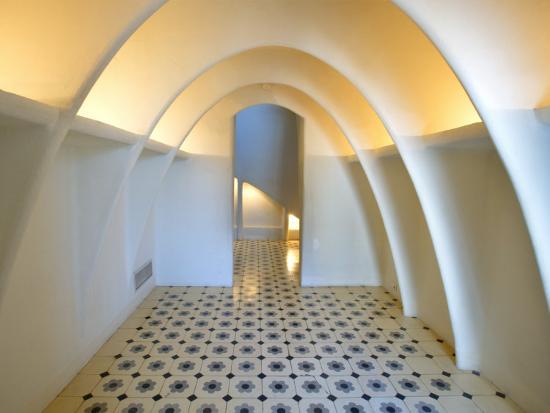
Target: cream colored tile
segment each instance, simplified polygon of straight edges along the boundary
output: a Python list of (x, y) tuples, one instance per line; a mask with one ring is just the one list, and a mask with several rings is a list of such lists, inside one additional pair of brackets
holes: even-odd
[(124, 328), (120, 328), (111, 336), (110, 340), (113, 341), (126, 341), (130, 339), (135, 335), (136, 330), (134, 329)]
[(473, 395), (494, 395), (497, 390), (495, 386), (487, 380), (479, 376), (472, 374), (453, 374), (452, 377), (453, 381), (459, 385), (466, 393)]
[(422, 374), (440, 374), (442, 371), (441, 367), (432, 359), (424, 357), (407, 357), (406, 361), (413, 371)]
[(101, 377), (97, 375), (79, 374), (68, 384), (62, 392), (60, 396), (82, 396), (87, 394), (91, 392), (94, 387), (99, 383)]
[(428, 354), (434, 356), (438, 355), (439, 356), (452, 355), (453, 351), (449, 346), (443, 343), (436, 341), (420, 341), (419, 346)]
[(408, 329), (407, 332), (411, 338), (420, 341), (433, 341), (437, 339), (436, 335), (430, 330), (426, 329), (418, 329), (414, 328), (416, 329)]
[(131, 315), (132, 318), (136, 318), (147, 317), (151, 315), (152, 311), (152, 309), (149, 309), (139, 308), (135, 310)]
[(94, 356), (86, 365), (81, 371), (80, 374), (98, 375), (108, 370), (109, 368), (116, 359), (112, 356)]
[(127, 344), (129, 344), (124, 341), (115, 341), (109, 340), (100, 348), (96, 354), (96, 356), (114, 356), (121, 353), (127, 345)]
[(439, 402), (444, 408), (447, 413), (482, 413), (472, 400), (469, 399), (462, 396), (445, 396), (438, 399)]
[(485, 413), (522, 413), (521, 409), (511, 401), (497, 396), (474, 396), (473, 399), (474, 403)]
[(146, 321), (145, 317), (133, 317), (128, 319), (119, 327), (121, 328), (130, 329), (135, 328), (133, 329), (140, 327)]
[(42, 413), (72, 413), (76, 412), (84, 400), (80, 397), (58, 397), (48, 405), (48, 407)]
[(454, 359), (450, 356), (435, 356), (433, 360), (440, 366), (442, 371), (445, 371), (452, 374), (459, 373), (465, 373), (466, 371), (458, 369), (456, 366)]

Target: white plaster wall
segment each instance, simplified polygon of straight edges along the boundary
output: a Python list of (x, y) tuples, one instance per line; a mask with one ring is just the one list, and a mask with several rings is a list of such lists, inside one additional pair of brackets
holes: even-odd
[(141, 240), (135, 256), (134, 263), (130, 268), (134, 271), (142, 267), (143, 265), (151, 260), (153, 260), (155, 252), (155, 216), (154, 211), (152, 208), (145, 222), (145, 225), (141, 234)]
[(364, 206), (355, 186), (350, 163), (344, 149), (346, 147), (345, 138), (338, 129), (322, 127), (305, 120), (303, 127), (303, 202), (301, 260), (301, 285), (311, 286), (316, 285), (381, 285), (381, 278), (376, 251), (376, 242), (374, 233), (365, 215)]
[(398, 257), (404, 261), (402, 264), (411, 283), (406, 286), (411, 289), (408, 293), (413, 298), (414, 304), (413, 314), (405, 314), (419, 317), (450, 345), (454, 343), (453, 335), (443, 286), (428, 227), (413, 184), (400, 156), (396, 153), (382, 155), (373, 159), (377, 167), (377, 184), (382, 186), (384, 202), (388, 207), (385, 212), (388, 216), (389, 225), (395, 225), (399, 230), (399, 241), (402, 254)]
[(382, 217), (376, 199), (361, 163), (357, 159), (349, 162), (350, 170), (350, 175), (353, 180), (357, 193), (362, 204), (362, 209), (365, 219), (369, 224), (376, 246), (376, 252), (382, 284), (391, 294), (400, 299), (399, 286), (391, 249), (387, 236)]
[(257, 188), (243, 182), (242, 203), (242, 227), (239, 233), (239, 239), (265, 239), (280, 240), (284, 239), (284, 226), (285, 218), (284, 216), (285, 210), (283, 206), (272, 199), (269, 195)]
[[(550, 358), (546, 356), (550, 347), (550, 315), (547, 310), (543, 286), (525, 222), (514, 189), (499, 157), (492, 145), (486, 144), (463, 147), (444, 146), (431, 148), (428, 153), (441, 172), (440, 178), (445, 187), (454, 189), (451, 193), (441, 194), (437, 197), (442, 208), (450, 209), (452, 220), (447, 221), (447, 230), (456, 234), (454, 252), (463, 254), (465, 260), (460, 263), (464, 285), (470, 286), (466, 303), (476, 309), (475, 315), (470, 332), (475, 343), (481, 373), (493, 381), (516, 402), (529, 412), (544, 412), (550, 404), (550, 398), (547, 391)], [(449, 208), (449, 203), (456, 207)]]
[[(82, 232), (99, 230), (92, 225), (82, 226), (81, 194), (87, 190), (102, 196), (97, 187), (102, 182), (93, 178), (101, 175), (99, 170), (92, 171), (89, 164), (82, 161), (90, 156), (88, 149), (67, 142), (60, 148), (51, 171), (45, 179), (45, 185), (39, 196), (14, 264), (12, 275), (7, 282), (5, 298), (0, 306), (0, 330), (9, 340), (0, 340), (0, 353), (9, 356), (0, 358), (0, 370), (9, 377), (0, 390), (3, 410), (16, 412), (33, 413), (42, 410), (89, 359), (142, 299), (152, 286), (151, 281), (135, 294), (131, 274), (126, 266), (125, 241), (126, 208), (123, 196), (114, 211), (113, 217), (104, 238), (104, 248), (99, 251), (96, 261), (96, 270), (88, 274), (86, 280), (82, 279), (79, 241), (94, 235)], [(87, 179), (81, 179), (85, 170), (89, 172)], [(22, 366), (32, 366), (32, 373)], [(100, 145), (102, 151), (106, 148)]]
[[(5, 291), (2, 287), (8, 276), (17, 245), (16, 241), (19, 237), (21, 229), (17, 225), (19, 220), (24, 219), (25, 211), (24, 207), (29, 197), (29, 189), (36, 176), (36, 166), (50, 142), (48, 135), (50, 131), (47, 125), (13, 117), (8, 115), (0, 114), (0, 185), (2, 196), (0, 196), (0, 301)], [(5, 96), (0, 93), (0, 104), (6, 105)], [(7, 102), (8, 107), (18, 108), (16, 104)]]
[(63, 145), (72, 147), (78, 164), (73, 173), (75, 192), (74, 198), (75, 206), (75, 223), (78, 236), (77, 249), (78, 259), (78, 270), (83, 281), (80, 287), (85, 291), (88, 287), (88, 281), (94, 269), (104, 235), (104, 231), (109, 222), (110, 216), (116, 196), (125, 177), (127, 165), (136, 150), (136, 146), (99, 138), (71, 130), (64, 141)]
[[(354, 187), (348, 162), (346, 157), (310, 156), (306, 154), (304, 162), (304, 198), (302, 228), (302, 269), (301, 276), (302, 284), (306, 286), (341, 285), (381, 285), (381, 276), (379, 272), (374, 239), (363, 212), (361, 201)], [(306, 133), (306, 148), (308, 138)]]
[[(302, 284), (307, 285), (318, 285), (381, 284), (375, 240), (365, 216), (359, 196), (355, 187), (347, 157), (349, 148), (344, 137), (327, 117), (320, 123), (313, 117), (305, 122), (304, 133), (304, 197), (302, 249)], [(219, 269), (217, 258), (214, 254), (229, 255), (232, 230), (233, 183), (231, 171), (226, 168), (226, 157), (206, 157), (194, 155), (185, 161), (179, 161), (178, 169), (173, 165), (165, 181), (161, 196), (157, 205), (157, 249), (156, 256), (158, 280), (160, 284), (192, 283), (197, 274), (217, 273)], [(195, 128), (182, 147), (197, 147), (192, 140), (204, 139), (211, 142), (217, 142), (224, 148), (232, 139), (232, 116), (226, 113), (222, 121), (213, 116), (220, 106), (215, 106)], [(208, 257), (211, 262), (184, 260), (186, 247), (195, 252), (193, 256)], [(204, 243), (202, 239), (208, 239), (210, 246)], [(174, 276), (173, 271), (179, 271), (180, 276)], [(226, 265), (224, 259), (220, 258), (222, 265)], [(214, 166), (216, 159), (221, 165)], [(207, 183), (211, 179), (217, 183)], [(211, 174), (220, 174), (217, 178)], [(212, 283), (220, 282), (212, 279)]]
[(231, 156), (190, 155), (187, 160), (176, 158), (170, 167), (164, 179), (156, 204), (156, 247), (154, 265), (158, 285), (201, 285), (232, 286), (232, 211), (233, 169)]
[(550, 2), (543, 0), (505, 1), (496, 3), (489, 1), (467, 0), (459, 2), (445, 2), (429, 0), (416, 1), (394, 0), (426, 33), (438, 48), (452, 67), (475, 104), (507, 169), (518, 196), (530, 233), (540, 269), (548, 305), (550, 306), (550, 219), (547, 206), (550, 199), (550, 171), (548, 161), (550, 154), (550, 123), (547, 116), (550, 110), (550, 47), (547, 40), (549, 36)]
[(293, 214), (300, 216), (301, 209), (299, 193), (298, 151), (296, 115), (287, 109), (276, 105), (262, 104), (253, 106), (239, 112), (235, 117), (235, 174), (239, 179), (250, 183), (263, 191)]
[[(140, 156), (132, 169), (131, 173), (126, 183), (126, 191), (128, 199), (128, 223), (126, 232), (128, 249), (127, 254), (129, 260), (128, 265), (135, 270), (152, 258), (152, 246), (149, 245), (152, 241), (151, 233), (153, 220), (151, 210), (156, 195), (157, 195), (164, 173), (170, 162), (170, 154), (158, 153), (146, 149), (141, 152)], [(150, 252), (144, 254), (145, 250)]]

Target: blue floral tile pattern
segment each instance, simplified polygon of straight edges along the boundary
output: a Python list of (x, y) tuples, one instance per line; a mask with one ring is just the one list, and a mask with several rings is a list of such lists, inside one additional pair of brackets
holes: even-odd
[[(467, 393), (453, 380), (456, 370), (443, 342), (419, 320), (403, 317), (400, 302), (380, 287), (299, 287), (299, 243), (295, 241), (235, 241), (234, 246), (234, 287), (156, 287), (123, 326), (115, 336), (129, 338), (118, 343), (114, 337), (109, 342), (121, 350), (108, 361), (97, 357), (97, 363), (105, 366), (104, 370), (94, 372), (93, 384), (78, 394), (83, 400), (77, 412), (97, 413), (123, 412), (204, 413), (436, 413), (445, 411), (438, 398), (456, 398), (476, 412), (476, 394)], [(495, 397), (505, 396), (495, 390)], [(428, 365), (430, 374), (423, 373)], [(473, 374), (460, 370), (461, 375)]]

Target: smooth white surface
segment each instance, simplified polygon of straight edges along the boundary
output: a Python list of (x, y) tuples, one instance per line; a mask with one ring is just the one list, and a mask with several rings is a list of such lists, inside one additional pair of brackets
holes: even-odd
[(395, 0), (397, 4), (405, 10), (427, 33), (442, 52), (454, 69), (473, 100), (488, 129), (514, 185), (530, 234), (540, 269), (548, 304), (550, 307), (550, 217), (546, 210), (550, 199), (550, 172), (548, 160), (550, 156), (550, 126), (537, 116), (537, 110), (550, 107), (550, 46), (546, 40), (550, 35), (550, 5), (547, 1), (531, 0), (520, 2), (509, 0), (500, 2), (468, 0), (460, 3), (445, 3), (429, 0), (414, 2)]
[(296, 115), (288, 110), (276, 105), (256, 105), (241, 111), (235, 116), (235, 135), (234, 168), (236, 177), (253, 185), (266, 193), (277, 202), (285, 207), (288, 211), (299, 215), (301, 207), (299, 189), (297, 124)]
[[(264, 230), (268, 233), (273, 232), (268, 239), (283, 239), (283, 233), (285, 216), (284, 215), (285, 208), (264, 192), (248, 183), (244, 181), (243, 185), (242, 202), (242, 226), (244, 231), (249, 231), (253, 230), (260, 231)], [(262, 239), (260, 238), (247, 238), (246, 234), (242, 233), (239, 239)], [(276, 238), (272, 238), (275, 234)]]
[(175, 159), (165, 177), (159, 197), (156, 202), (156, 243), (154, 265), (158, 285), (197, 285), (228, 286), (232, 284), (232, 169), (232, 160), (230, 156), (225, 157), (204, 155), (195, 155), (185, 160)]
[[(394, 244), (394, 258), (396, 267), (400, 268), (402, 272), (399, 285), (402, 291), (409, 299), (404, 307), (404, 313), (408, 316), (417, 316), (425, 320), (427, 324), (450, 344), (454, 344), (453, 334), (448, 312), (445, 293), (429, 230), (413, 184), (401, 158), (398, 154), (388, 155), (378, 155), (374, 153), (364, 152), (361, 156), (372, 156), (368, 161), (371, 175), (375, 178), (373, 182), (379, 192), (380, 201), (384, 206), (383, 213), (386, 217), (386, 227), (391, 240)], [(385, 286), (391, 291), (394, 286)]]
[[(56, 158), (55, 167), (46, 178), (46, 185), (38, 200), (38, 204), (31, 218), (31, 224), (14, 263), (13, 277), (8, 279), (4, 298), (0, 308), (0, 326), (4, 337), (13, 337), (9, 340), (0, 340), (0, 351), (10, 357), (2, 357), (0, 369), (11, 378), (1, 387), (0, 394), (4, 410), (22, 412), (40, 411), (63, 387), (97, 350), (149, 291), (153, 284), (149, 282), (135, 294), (131, 269), (126, 267), (125, 244), (126, 203), (118, 203), (104, 238), (105, 246), (96, 258), (96, 271), (90, 273), (83, 270), (79, 247), (80, 240), (90, 236), (82, 231), (97, 231), (92, 225), (86, 227), (80, 213), (78, 201), (82, 180), (77, 176), (87, 170), (89, 179), (100, 172), (81, 162), (81, 148), (64, 143)], [(22, 366), (33, 366), (32, 375)], [(28, 397), (28, 389), (32, 389), (32, 397)], [(31, 300), (33, 305), (21, 304)]]
[[(289, 108), (309, 121), (304, 122), (304, 210), (302, 220), (303, 229), (302, 236), (302, 282), (306, 285), (314, 284), (321, 285), (329, 283), (343, 285), (347, 283), (379, 285), (381, 281), (375, 249), (375, 241), (365, 218), (360, 201), (355, 191), (346, 156), (348, 147), (344, 137), (330, 118), (306, 96), (295, 91), (285, 98), (282, 94), (278, 103)], [(199, 139), (202, 135), (195, 130), (218, 134), (218, 140), (222, 146), (227, 148), (232, 136), (231, 120), (234, 114), (244, 107), (263, 101), (257, 98), (246, 103), (241, 99), (224, 99), (205, 115), (205, 119), (198, 123), (188, 139)], [(226, 201), (225, 210), (231, 211), (233, 201), (233, 197), (216, 196), (214, 204), (220, 205)], [(232, 176), (222, 178), (228, 182), (227, 187), (231, 191), (233, 186)], [(179, 236), (195, 237), (193, 232), (185, 235), (181, 231)], [(218, 239), (225, 239), (226, 235), (220, 233)], [(169, 274), (168, 270), (163, 270), (158, 273)], [(339, 274), (337, 280), (332, 280), (335, 274)], [(175, 266), (169, 266), (170, 270), (176, 271)], [(182, 200), (177, 203), (183, 208)], [(220, 169), (220, 174), (224, 173), (225, 169)], [(181, 196), (181, 191), (173, 191)], [(207, 139), (215, 141), (212, 136)], [(165, 250), (159, 246), (158, 251)], [(318, 156), (322, 152), (326, 156)]]
[[(338, 3), (268, 1), (246, 8), (201, 2), (171, 2), (132, 37), (104, 72), (82, 110), (92, 117), (145, 134), (170, 99), (206, 68), (237, 52), (264, 45), (283, 45), (305, 50), (337, 66), (371, 100), (396, 138), (429, 224), (446, 285), (460, 358), (470, 366), (485, 367), (496, 377), (509, 376), (502, 368), (502, 353), (515, 350), (501, 342), (520, 348), (525, 338), (519, 322), (503, 310), (486, 320), (501, 336), (496, 353), (486, 352), (487, 364), (476, 353), (480, 340), (476, 332), (489, 326), (473, 323), (488, 312), (476, 297), (490, 278), (490, 297), (496, 308), (504, 309), (514, 291), (530, 303), (524, 307), (532, 322), (526, 330), (542, 325), (542, 332), (548, 332), (548, 307), (541, 307), (539, 278), (543, 279), (548, 305), (550, 266), (550, 238), (548, 160), (550, 155), (548, 122), (538, 112), (548, 105), (548, 3), (543, 0), (438, 2), (429, 1), (399, 2), (419, 22), (453, 67), (449, 66), (421, 30), (391, 2), (381, 1)], [(21, 262), (35, 260), (39, 275), (58, 265), (57, 257), (66, 252), (65, 243), (58, 240), (58, 249), (44, 255), (28, 252), (38, 232), (56, 220), (35, 209), (43, 207), (43, 190), (58, 193), (41, 180), (57, 167), (56, 152), (89, 88), (136, 21), (161, 3), (142, 4), (96, 2), (81, 10), (69, 4), (61, 14), (49, 1), (32, 8), (13, 0), (2, 15), (2, 88), (71, 109), (61, 113), (53, 128), (50, 122), (57, 109), (36, 111), (25, 105), (9, 110), (9, 115), (27, 121), (9, 126), (2, 148), (1, 207), (1, 284), (12, 305), (18, 293), (8, 287), (21, 282)], [(126, 202), (126, 182), (141, 149), (138, 143), (121, 168), (114, 159), (89, 163), (78, 179), (85, 185), (73, 196), (58, 195), (59, 208), (69, 216), (79, 213), (98, 215), (60, 230), (74, 234), (75, 273), (80, 291), (87, 282), (94, 286), (97, 269), (111, 266), (114, 275), (120, 268), (108, 258), (117, 248), (109, 229), (120, 219), (120, 202)], [(422, 142), (428, 133), (450, 129), (477, 121), (477, 114), (452, 70), (458, 74), (488, 126), (514, 186), (511, 190), (501, 170), (496, 168), (506, 204), (517, 193), (531, 236), (524, 235), (522, 220), (515, 209), (502, 223), (511, 233), (489, 240), (499, 249), (475, 249), (483, 217), (498, 217), (503, 207), (484, 193), (471, 201), (485, 181), (480, 177), (478, 159), (468, 152), (460, 162), (442, 166), (438, 155), (415, 152), (420, 148), (401, 144)], [(292, 58), (287, 61), (307, 74), (304, 80), (267, 60), (268, 76), (263, 77), (257, 67), (235, 64), (235, 73), (243, 77), (233, 87), (259, 81), (297, 82), (335, 116), (337, 105), (350, 114), (359, 112), (346, 93), (327, 93), (343, 87), (318, 66), (307, 66), (304, 60)], [(400, 280), (405, 308), (416, 312), (415, 291), (429, 292), (418, 275), (401, 263), (416, 250), (398, 242), (403, 226), (392, 225), (391, 206), (384, 202), (384, 184), (365, 166), (381, 209)], [(506, 381), (506, 388), (530, 411), (545, 404), (522, 383)], [(501, 249), (509, 253), (502, 277), (510, 281), (512, 269), (522, 285), (506, 282), (495, 289), (493, 275), (500, 273), (498, 257)], [(359, 149), (362, 123), (346, 123), (338, 116), (338, 123)], [(223, 90), (228, 77), (219, 76), (212, 89), (221, 97), (233, 90)], [(546, 353), (535, 347), (524, 364), (530, 366)], [(537, 274), (529, 255), (533, 244), (542, 274)], [(150, 232), (143, 212), (136, 234)], [(94, 192), (86, 184), (107, 182), (94, 199)], [(39, 116), (51, 129), (27, 125)], [(503, 326), (510, 319), (516, 335), (510, 339)], [(482, 265), (476, 261), (479, 251), (487, 251), (488, 262)], [(95, 35), (99, 20), (104, 23), (105, 32)], [(103, 321), (93, 326), (91, 334), (99, 334)], [(535, 368), (538, 383), (549, 381)], [(145, 260), (150, 247), (136, 253)], [(369, 112), (365, 119), (376, 124), (377, 118)], [(179, 141), (183, 136), (173, 132), (169, 137)], [(105, 175), (113, 171), (113, 181), (106, 182)], [(319, 84), (316, 94), (306, 85)], [(168, 164), (163, 164), (158, 176), (162, 177)], [(520, 366), (520, 376), (531, 374)], [(373, 158), (361, 157), (364, 166)], [(431, 261), (431, 250), (426, 252), (427, 263)]]

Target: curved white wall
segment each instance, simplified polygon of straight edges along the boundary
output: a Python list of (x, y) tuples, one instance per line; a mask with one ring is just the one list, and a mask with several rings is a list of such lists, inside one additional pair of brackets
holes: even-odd
[[(346, 154), (338, 151), (347, 145), (344, 138), (330, 119), (306, 97), (302, 94), (287, 91), (289, 107), (304, 117), (304, 201), (302, 221), (302, 283), (306, 285), (349, 284), (380, 284), (375, 241), (364, 215), (363, 207), (356, 194)], [(197, 147), (194, 141), (200, 139), (211, 142), (225, 142), (221, 145), (227, 148), (232, 139), (233, 129), (230, 122), (237, 108), (242, 108), (244, 104), (237, 93), (236, 99), (227, 98), (215, 105), (195, 127), (182, 147)], [(216, 196), (216, 205), (225, 205), (223, 216), (231, 219), (232, 197), (222, 196), (228, 190), (232, 190), (232, 175), (225, 169), (213, 174), (220, 177), (220, 196)], [(187, 278), (178, 278), (176, 272), (185, 266), (185, 259), (173, 262), (161, 272), (161, 283), (179, 284)], [(210, 234), (208, 240), (225, 239), (225, 234), (219, 233), (221, 227), (216, 225), (204, 230)], [(158, 254), (171, 254), (172, 258), (178, 260), (172, 241), (172, 251), (158, 247)], [(179, 231), (179, 237), (193, 238), (195, 232), (186, 233), (184, 225), (173, 231)], [(179, 219), (192, 215), (178, 202)], [(198, 191), (186, 194), (196, 200), (205, 199)], [(183, 196), (183, 191), (170, 191), (170, 196)], [(190, 155), (190, 161), (206, 156), (204, 152), (200, 155)], [(208, 272), (210, 263), (204, 262), (202, 273)], [(160, 208), (166, 208), (171, 203), (168, 197)], [(204, 244), (198, 243), (190, 249), (201, 249)], [(168, 219), (174, 228), (179, 221)], [(278, 93), (278, 102), (285, 95)], [(225, 252), (232, 248), (225, 243)], [(214, 136), (205, 137), (206, 130)], [(157, 215), (157, 221), (163, 217), (164, 213)], [(341, 203), (334, 203), (331, 199), (339, 199)], [(339, 274), (338, 280), (333, 277), (335, 273)], [(203, 170), (203, 175), (212, 175)], [(218, 145), (213, 150), (219, 151)], [(162, 263), (162, 256), (157, 260)]]
[[(454, 2), (395, 0), (414, 20), (388, 1), (318, 2), (314, 0), (244, 3), (178, 2), (109, 1), (99, 0), (77, 8), (71, 2), (46, 0), (30, 7), (22, 1), (7, 1), (0, 30), (0, 106), (2, 133), (2, 167), (0, 211), (0, 321), (7, 331), (16, 330), (14, 306), (31, 279), (47, 292), (49, 280), (75, 287), (62, 303), (80, 317), (94, 309), (92, 296), (81, 297), (84, 284), (101, 299), (102, 312), (89, 320), (89, 343), (106, 333), (110, 318), (102, 311), (119, 311), (135, 297), (127, 288), (131, 266), (153, 254), (147, 240), (156, 222), (147, 211), (186, 131), (218, 100), (239, 87), (258, 82), (278, 82), (302, 89), (330, 113), (352, 145), (370, 181), (387, 233), (407, 314), (434, 314), (421, 298), (431, 291), (437, 294), (433, 309), (445, 303), (430, 244), (432, 238), (446, 293), (460, 365), (479, 368), (528, 410), (541, 411), (549, 402), (538, 386), (549, 381), (544, 362), (548, 328), (550, 220), (548, 216), (549, 101), (549, 3), (541, 0), (469, 0)], [(179, 120), (164, 138), (176, 140), (172, 148), (163, 148), (143, 195), (136, 192), (136, 181), (144, 178), (149, 162), (140, 153), (151, 130), (175, 96), (193, 95), (193, 88), (210, 68), (226, 75), (210, 81), (211, 95), (202, 90), (182, 108), (191, 117)], [(425, 217), (422, 260), (411, 260), (418, 250), (400, 235), (414, 227), (404, 207), (394, 209), (388, 200), (397, 199), (399, 185), (408, 181), (405, 172), (413, 179), (404, 192), (418, 195), (410, 216)], [(94, 139), (108, 138), (131, 143), (118, 157), (105, 142), (93, 157), (68, 151), (64, 139), (71, 128)], [(480, 152), (479, 147), (456, 147), (445, 131), (464, 141), (471, 139), (456, 130), (479, 121), (476, 107), (486, 124), (497, 151)], [(382, 159), (364, 150), (392, 144), (384, 126), (391, 132), (404, 163), (397, 176), (387, 178)], [(293, 57), (271, 60), (260, 50), (269, 44), (297, 49)], [(332, 76), (327, 68), (297, 56), (299, 49), (334, 65), (341, 76)], [(430, 323), (443, 335), (451, 335), (442, 311)], [(77, 219), (78, 203), (90, 209), (95, 227)], [(43, 324), (58, 312), (57, 304), (44, 298)], [(67, 320), (67, 341), (76, 340), (75, 348), (85, 349), (71, 321)], [(40, 381), (56, 356), (42, 364), (34, 356)], [(122, 299), (104, 287), (113, 278), (122, 289)], [(16, 372), (7, 393), (15, 395), (22, 376)], [(52, 230), (58, 230), (57, 248), (45, 244)], [(260, 48), (248, 55), (257, 65), (236, 57), (240, 52)], [(108, 173), (114, 178), (94, 194), (93, 182), (106, 182)], [(527, 340), (539, 330), (541, 349)], [(511, 297), (522, 303), (520, 311), (509, 310)], [(106, 124), (83, 121), (74, 115), (78, 112)], [(225, 68), (224, 60), (234, 62), (233, 79)], [(513, 359), (514, 376), (506, 370), (505, 358)], [(132, 256), (121, 259), (112, 253), (122, 249)], [(144, 136), (113, 130), (116, 125)], [(14, 406), (7, 404), (13, 411), (23, 411), (30, 406)], [(55, 226), (63, 214), (74, 218)], [(523, 347), (530, 349), (527, 358), (517, 352)], [(384, 123), (362, 97), (366, 95)], [(15, 359), (2, 361), (10, 371)], [(129, 214), (129, 202), (141, 204)], [(28, 328), (14, 333), (23, 340)], [(74, 172), (78, 185), (65, 176)], [(125, 233), (123, 221), (135, 228)], [(208, 16), (208, 25), (196, 16)], [(431, 147), (435, 141), (446, 149)], [(429, 271), (419, 274), (424, 264)]]

